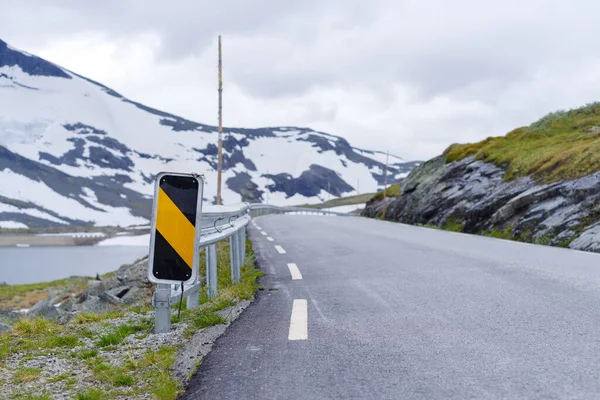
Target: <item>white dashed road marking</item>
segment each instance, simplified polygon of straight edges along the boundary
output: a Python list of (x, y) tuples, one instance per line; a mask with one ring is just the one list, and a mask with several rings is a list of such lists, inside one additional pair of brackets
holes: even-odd
[(272, 242), (275, 240), (271, 237), (267, 237), (267, 240)]
[(265, 236), (267, 236), (267, 233), (265, 231), (261, 231), (261, 234)]
[(293, 303), (288, 340), (307, 340), (308, 336), (307, 327), (307, 299), (294, 299)]
[(296, 264), (294, 263), (289, 263), (287, 264), (290, 271), (291, 277), (292, 275), (292, 280), (299, 280), (303, 279), (301, 274)]
[(261, 230), (261, 228), (257, 225), (254, 226), (259, 230)]
[(280, 245), (276, 245), (274, 246), (277, 251), (281, 254), (286, 254), (286, 252)]

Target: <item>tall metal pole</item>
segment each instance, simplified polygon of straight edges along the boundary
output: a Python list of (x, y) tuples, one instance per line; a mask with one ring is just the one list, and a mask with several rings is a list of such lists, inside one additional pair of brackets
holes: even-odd
[(222, 83), (222, 68), (221, 45), (221, 37), (219, 34), (218, 39), (218, 94), (219, 92), (218, 107), (219, 130), (218, 143), (218, 166), (217, 189), (217, 206), (222, 204), (221, 190), (222, 182), (222, 138), (223, 134), (222, 125), (222, 90), (223, 92)]
[(383, 201), (382, 216), (382, 220), (385, 220), (387, 204), (386, 200), (387, 180), (388, 161), (389, 157), (389, 149), (386, 154), (386, 160), (385, 169), (384, 182)]

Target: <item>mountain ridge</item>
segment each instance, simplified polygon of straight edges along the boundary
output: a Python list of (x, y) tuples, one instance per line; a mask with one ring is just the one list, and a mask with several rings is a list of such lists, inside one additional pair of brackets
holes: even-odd
[[(18, 50), (0, 40), (0, 179), (10, 183), (0, 188), (0, 227), (33, 227), (58, 225), (126, 225), (148, 222), (154, 175), (163, 170), (204, 173), (206, 177), (205, 201), (214, 201), (217, 154), (217, 127), (188, 120), (129, 99), (109, 87), (30, 54)], [(260, 128), (223, 128), (224, 201), (230, 203), (242, 201), (258, 202), (267, 200), (281, 205), (319, 202), (329, 196), (339, 196), (356, 191), (355, 183), (358, 179), (362, 190), (374, 192), (384, 184), (384, 152), (355, 148), (342, 137), (305, 128), (285, 126)], [(400, 157), (390, 156), (388, 182), (401, 180), (419, 162), (404, 162)]]

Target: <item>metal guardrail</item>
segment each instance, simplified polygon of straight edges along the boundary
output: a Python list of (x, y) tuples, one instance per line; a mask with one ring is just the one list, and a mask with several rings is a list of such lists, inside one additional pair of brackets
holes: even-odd
[[(155, 308), (155, 333), (165, 333), (170, 331), (171, 319), (171, 305), (186, 298), (186, 309), (193, 309), (199, 307), (200, 290), (202, 283), (205, 282), (208, 296), (212, 298), (218, 294), (217, 279), (217, 256), (216, 243), (228, 239), (230, 243), (230, 266), (232, 282), (237, 283), (240, 279), (240, 270), (246, 259), (246, 227), (253, 217), (271, 214), (333, 215), (346, 216), (347, 214), (320, 209), (293, 207), (283, 207), (261, 204), (248, 204), (244, 203), (233, 206), (212, 206), (204, 207), (200, 220), (201, 234), (199, 248), (194, 250), (200, 253), (203, 249), (206, 253), (206, 277), (200, 277), (200, 273), (196, 273), (197, 279), (190, 284), (184, 285), (159, 283), (153, 296), (152, 303)], [(194, 267), (199, 269), (199, 264)]]

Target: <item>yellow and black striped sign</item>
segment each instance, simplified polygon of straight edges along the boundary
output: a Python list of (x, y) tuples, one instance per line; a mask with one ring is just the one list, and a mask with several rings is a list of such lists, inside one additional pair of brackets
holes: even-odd
[(157, 280), (177, 281), (178, 282), (191, 280), (195, 247), (196, 219), (198, 210), (199, 190), (200, 182), (194, 176), (162, 174), (158, 176), (157, 191), (154, 208), (154, 228), (152, 244), (150, 251), (150, 268), (151, 276)]

